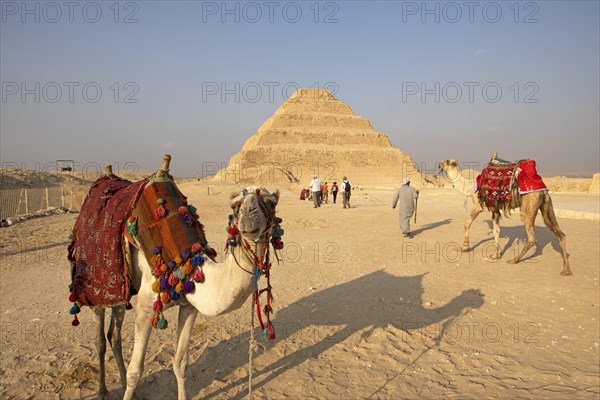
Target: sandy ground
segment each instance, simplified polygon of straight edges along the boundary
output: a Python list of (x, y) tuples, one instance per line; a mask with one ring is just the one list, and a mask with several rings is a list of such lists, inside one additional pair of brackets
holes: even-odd
[[(525, 234), (518, 215), (502, 220), (502, 261), (491, 260), (493, 237), (488, 212), (471, 227), (472, 253), (459, 252), (467, 210), (462, 207), (464, 197), (450, 189), (423, 189), (413, 239), (403, 239), (399, 234), (397, 211), (391, 209), (392, 191), (354, 193), (350, 210), (329, 203), (315, 210), (309, 202), (299, 201), (297, 193), (284, 189), (278, 209), (285, 229), (283, 263), (273, 267), (272, 282), (274, 286), (277, 340), (255, 354), (254, 398), (275, 399), (521, 398), (598, 399), (600, 395), (599, 307), (600, 233), (598, 221), (558, 218), (567, 236), (573, 277), (560, 277), (562, 262), (555, 239), (537, 218), (538, 253), (516, 266), (505, 263), (517, 251)], [(72, 327), (68, 300), (69, 266), (66, 259), (67, 236), (78, 215), (67, 214), (29, 220), (1, 231), (0, 304), (1, 326), (0, 399), (92, 399), (97, 389), (97, 363), (94, 342), (95, 329), (90, 309), (82, 310), (79, 327)], [(242, 399), (246, 394), (250, 303), (227, 316), (198, 318), (189, 350), (188, 394), (195, 399)], [(144, 399), (174, 399), (177, 391), (171, 361), (175, 346), (175, 323), (165, 330), (153, 332), (146, 360), (146, 371), (137, 392)], [(227, 188), (211, 187), (211, 195), (194, 181), (179, 185), (198, 209), (209, 239), (223, 248), (228, 211)], [(115, 362), (109, 349), (107, 381), (113, 399), (123, 395)], [(126, 316), (124, 347), (126, 361), (130, 358), (133, 341), (133, 310)], [(561, 197), (561, 207), (578, 206), (584, 199)], [(168, 310), (167, 318), (174, 322), (176, 310)]]

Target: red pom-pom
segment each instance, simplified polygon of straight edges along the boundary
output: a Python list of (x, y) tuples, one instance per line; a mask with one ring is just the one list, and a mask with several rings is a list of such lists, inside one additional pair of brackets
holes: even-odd
[(260, 195), (261, 192), (260, 189), (256, 188), (258, 189), (255, 189), (255, 193), (256, 195)]
[(74, 302), (76, 301), (76, 297), (75, 297), (74, 293), (71, 293), (69, 296), (69, 302)]
[(233, 236), (237, 235), (239, 232), (239, 230), (234, 226), (233, 226), (228, 229), (228, 233)]
[(77, 315), (74, 315), (74, 318), (72, 322), (72, 326), (77, 326), (81, 323), (78, 320)]

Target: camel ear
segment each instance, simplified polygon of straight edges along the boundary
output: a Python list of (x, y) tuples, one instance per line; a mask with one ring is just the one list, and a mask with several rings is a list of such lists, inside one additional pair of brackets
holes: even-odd
[(230, 200), (232, 200), (239, 196), (240, 192), (231, 192), (229, 196)]
[(458, 163), (457, 160), (449, 160), (449, 164), (454, 167), (457, 167)]
[(271, 196), (276, 204), (279, 202), (280, 195), (280, 191), (278, 190), (277, 190), (271, 194)]

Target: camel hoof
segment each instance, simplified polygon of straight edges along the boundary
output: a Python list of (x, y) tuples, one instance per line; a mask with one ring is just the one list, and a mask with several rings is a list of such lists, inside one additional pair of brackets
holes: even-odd
[(561, 271), (560, 275), (565, 276), (567, 276), (572, 275), (572, 271), (569, 269)]
[(470, 250), (469, 246), (465, 246), (462, 248), (462, 252), (468, 252)]
[(517, 264), (518, 262), (517, 260), (511, 259), (506, 262), (509, 264)]
[(499, 255), (494, 255), (490, 256), (490, 259), (497, 260), (501, 258)]

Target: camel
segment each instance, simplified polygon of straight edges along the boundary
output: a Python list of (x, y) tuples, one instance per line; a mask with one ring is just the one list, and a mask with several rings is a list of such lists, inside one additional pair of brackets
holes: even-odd
[[(248, 248), (242, 245), (230, 246), (226, 260), (221, 263), (207, 258), (203, 264), (204, 281), (196, 285), (194, 291), (164, 305), (163, 311), (173, 306), (178, 306), (177, 346), (173, 362), (173, 369), (176, 377), (178, 389), (178, 400), (186, 399), (186, 369), (188, 361), (188, 347), (196, 317), (199, 312), (207, 316), (215, 316), (231, 312), (241, 307), (257, 287), (255, 272), (257, 260), (262, 263), (265, 259), (274, 227), (274, 212), (269, 212), (265, 206), (265, 202), (270, 203), (270, 207), (273, 211), (279, 199), (279, 192), (270, 193), (264, 188), (251, 187), (232, 197), (234, 202), (232, 207), (240, 207), (230, 220), (230, 226), (237, 226), (236, 238), (240, 243), (247, 242)], [(129, 400), (134, 397), (134, 392), (143, 374), (145, 356), (151, 332), (153, 315), (153, 304), (157, 298), (152, 286), (155, 280), (150, 263), (152, 256), (136, 249), (125, 236), (126, 258), (131, 266), (133, 286), (137, 289), (137, 300), (135, 306), (135, 341), (131, 360), (126, 371), (122, 354), (121, 335), (126, 305), (113, 306), (108, 331), (105, 339), (104, 324), (105, 308), (93, 307), (96, 323), (99, 328), (97, 346), (99, 361), (99, 399), (108, 399), (108, 393), (105, 383), (105, 369), (104, 362), (107, 338), (115, 355), (125, 393), (123, 398)], [(154, 176), (168, 177), (170, 155), (165, 155), (162, 167)], [(230, 236), (230, 241), (235, 239)]]
[[(566, 236), (559, 227), (554, 211), (551, 198), (547, 190), (533, 192), (525, 194), (520, 194), (515, 189), (510, 205), (510, 209), (520, 208), (520, 215), (526, 229), (527, 241), (524, 247), (516, 257), (508, 262), (514, 264), (519, 262), (529, 250), (533, 249), (534, 254), (536, 250), (536, 241), (534, 229), (534, 225), (538, 210), (541, 212), (544, 223), (555, 235), (560, 246), (563, 263), (563, 268), (560, 275), (572, 275), (566, 249)], [(441, 171), (445, 172), (450, 180), (454, 183), (454, 187), (462, 193), (472, 197), (474, 204), (469, 217), (464, 225), (465, 233), (462, 251), (469, 251), (469, 230), (473, 222), (483, 210), (478, 199), (477, 194), (474, 190), (474, 183), (464, 178), (458, 170), (458, 160), (442, 160), (438, 165)], [(497, 208), (492, 210), (493, 231), (495, 242), (495, 253), (491, 258), (500, 259), (499, 249), (500, 221), (501, 210)]]

